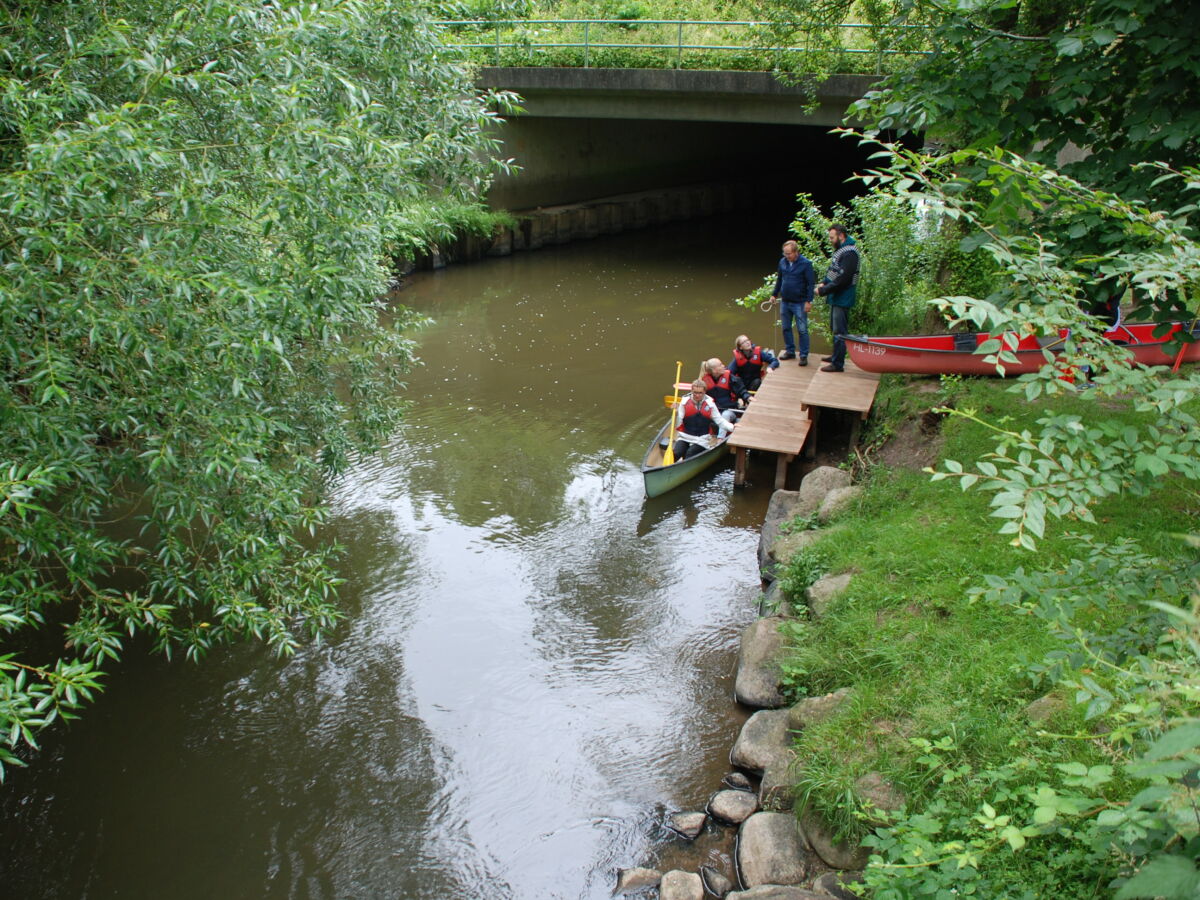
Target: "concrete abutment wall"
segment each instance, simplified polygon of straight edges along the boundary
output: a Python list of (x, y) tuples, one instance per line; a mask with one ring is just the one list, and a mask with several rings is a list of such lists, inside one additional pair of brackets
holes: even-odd
[(490, 238), (468, 235), (417, 260), (413, 268), (421, 269), (440, 268), (449, 263), (470, 261), (555, 245), (706, 216), (731, 213), (754, 207), (762, 185), (747, 181), (738, 181), (685, 185), (610, 196), (583, 202), (515, 211), (516, 224), (511, 227), (500, 227)]

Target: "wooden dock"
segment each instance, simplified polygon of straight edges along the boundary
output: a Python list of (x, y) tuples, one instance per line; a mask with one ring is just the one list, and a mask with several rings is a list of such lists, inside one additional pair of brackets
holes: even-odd
[(777, 453), (775, 488), (779, 489), (785, 486), (788, 464), (808, 446), (808, 456), (815, 455), (815, 436), (821, 409), (841, 409), (857, 412), (851, 441), (856, 440), (860, 424), (868, 415), (878, 387), (879, 375), (860, 370), (847, 359), (845, 371), (840, 373), (822, 373), (816, 355), (808, 367), (800, 367), (795, 360), (785, 360), (766, 377), (727, 443), (736, 455), (735, 485), (744, 484), (747, 450)]

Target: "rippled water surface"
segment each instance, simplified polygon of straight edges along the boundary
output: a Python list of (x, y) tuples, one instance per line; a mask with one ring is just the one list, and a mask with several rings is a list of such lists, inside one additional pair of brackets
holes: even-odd
[(397, 298), (437, 320), (418, 336), (424, 365), (410, 375), (411, 414), (384, 454), (359, 464), (335, 486), (330, 536), (345, 545), (347, 620), (328, 644), (307, 648), (286, 665), (246, 647), (196, 666), (133, 658), (87, 717), (54, 737), (32, 769), (14, 774), (3, 791), (2, 894), (21, 897), (604, 898), (612, 892), (614, 868), (679, 855), (659, 825), (668, 810), (699, 808), (716, 787), (742, 717), (730, 698), (737, 635), (752, 615), (758, 590), (755, 550), (774, 466), (751, 466), (752, 485), (735, 493), (727, 464), (667, 497), (644, 501), (638, 465), (665, 412), (677, 358), (690, 379), (704, 356), (726, 354), (741, 330), (768, 344), (774, 316), (737, 309), (728, 300), (756, 285), (774, 267), (782, 229), (747, 219), (718, 219), (617, 236), (414, 276)]

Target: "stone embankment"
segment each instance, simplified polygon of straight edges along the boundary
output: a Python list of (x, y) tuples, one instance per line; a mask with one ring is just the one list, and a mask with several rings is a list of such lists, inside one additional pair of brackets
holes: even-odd
[[(706, 865), (694, 873), (676, 869), (664, 874), (650, 868), (625, 869), (618, 873), (617, 894), (657, 889), (660, 900), (700, 900), (706, 895), (738, 900), (823, 900), (856, 897), (844, 885), (857, 881), (867, 861), (868, 851), (854, 842), (840, 842), (826, 822), (811, 809), (795, 809), (793, 789), (804, 761), (797, 759), (793, 747), (796, 734), (834, 715), (842, 704), (854, 702), (852, 691), (846, 687), (824, 696), (807, 698), (789, 706), (783, 690), (778, 659), (785, 646), (779, 627), (791, 617), (819, 618), (851, 586), (853, 573), (845, 572), (822, 577), (801, 596), (787, 596), (775, 576), (799, 549), (838, 526), (829, 523), (862, 489), (851, 485), (848, 472), (823, 466), (805, 476), (798, 491), (775, 491), (761, 533), (758, 564), (768, 585), (760, 611), (768, 613), (747, 627), (742, 636), (735, 683), (735, 700), (755, 710), (733, 742), (729, 760), (735, 768), (711, 797), (704, 812), (679, 812), (671, 816), (668, 826), (685, 840), (695, 840), (707, 828), (737, 828), (736, 872), (722, 873)], [(854, 787), (866, 807), (892, 811), (903, 805), (903, 795), (876, 773), (868, 773)], [(825, 529), (792, 530), (783, 526), (798, 519)], [(735, 877), (742, 890), (733, 890)]]
[(443, 268), (447, 263), (474, 261), (490, 256), (498, 256), (638, 229), (746, 209), (756, 194), (753, 185), (741, 181), (688, 185), (606, 197), (576, 204), (512, 211), (516, 225), (498, 227), (491, 237), (466, 235), (415, 260), (407, 270)]

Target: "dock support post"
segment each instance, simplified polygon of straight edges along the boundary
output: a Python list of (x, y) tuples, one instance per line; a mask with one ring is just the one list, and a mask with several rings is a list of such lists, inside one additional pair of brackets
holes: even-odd
[(811, 406), (807, 408), (810, 421), (810, 426), (806, 441), (804, 453), (807, 459), (813, 459), (816, 455), (816, 449), (818, 425), (820, 414), (820, 408)]
[(780, 453), (782, 454), (777, 454), (777, 462), (775, 482), (774, 486), (776, 490), (780, 490), (784, 489), (786, 484), (787, 468), (789, 464), (794, 458), (794, 456)]
[(854, 418), (849, 439), (849, 446), (852, 451), (857, 446), (861, 425), (866, 416)]
[(746, 448), (739, 447), (735, 449), (735, 476), (734, 485), (739, 487), (744, 485), (745, 481), (746, 463), (746, 459), (747, 453)]

